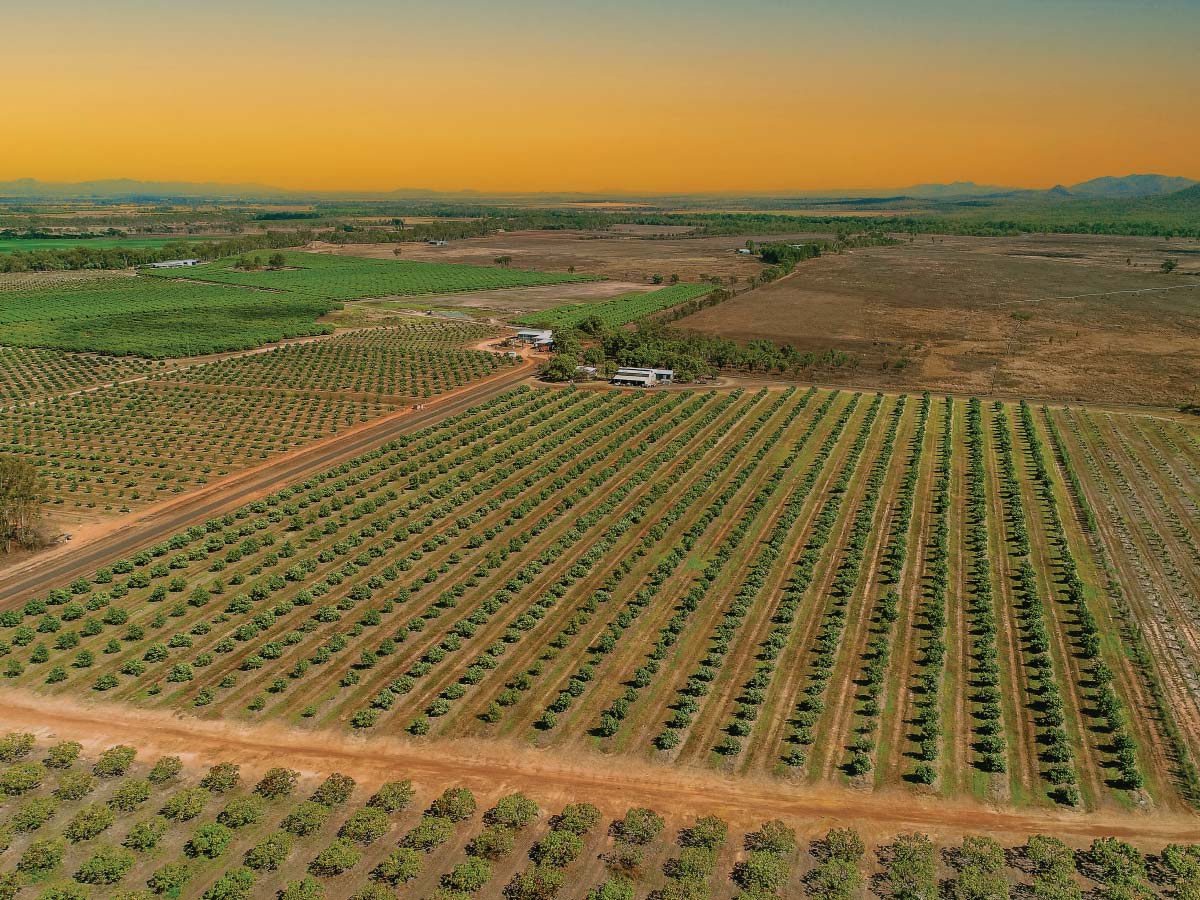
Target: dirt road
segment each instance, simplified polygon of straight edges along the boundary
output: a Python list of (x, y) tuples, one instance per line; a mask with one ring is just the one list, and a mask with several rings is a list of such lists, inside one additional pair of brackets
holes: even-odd
[(136, 746), (145, 761), (164, 753), (178, 754), (194, 767), (221, 761), (238, 762), (249, 776), (283, 763), (309, 774), (342, 771), (369, 787), (390, 779), (411, 778), (428, 792), (452, 783), (466, 786), (485, 798), (520, 789), (548, 807), (564, 801), (590, 800), (611, 815), (622, 815), (630, 806), (647, 805), (676, 820), (718, 813), (737, 827), (753, 827), (772, 816), (790, 820), (804, 831), (821, 832), (835, 823), (853, 822), (873, 835), (917, 829), (948, 837), (965, 832), (984, 832), (1020, 841), (1033, 832), (1049, 832), (1079, 844), (1099, 835), (1115, 835), (1155, 850), (1170, 842), (1200, 841), (1200, 817), (1181, 815), (1098, 814), (993, 808), (969, 802), (918, 798), (907, 792), (868, 793), (836, 788), (795, 787), (775, 781), (723, 776), (707, 769), (659, 766), (630, 759), (614, 760), (573, 751), (569, 756), (500, 741), (406, 741), (384, 736), (358, 738), (336, 733), (296, 730), (277, 725), (241, 726), (137, 710), (117, 704), (51, 699), (13, 690), (0, 690), (0, 732), (16, 729), (80, 742), (90, 752), (123, 742)]
[(328, 469), (372, 449), (400, 435), (421, 429), (487, 400), (523, 382), (534, 369), (529, 361), (511, 370), (424, 403), (425, 410), (404, 409), (372, 421), (364, 425), (214, 482), (202, 489), (97, 527), (95, 537), (86, 536), (32, 557), (0, 575), (0, 608), (10, 608), (31, 596), (95, 572), (99, 568), (199, 522), (224, 514), (290, 483)]

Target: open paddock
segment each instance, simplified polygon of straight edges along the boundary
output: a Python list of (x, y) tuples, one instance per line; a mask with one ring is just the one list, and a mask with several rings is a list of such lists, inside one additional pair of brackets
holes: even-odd
[[(677, 326), (745, 341), (760, 338), (790, 343), (803, 350), (839, 349), (861, 357), (857, 370), (838, 373), (847, 383), (1058, 399), (1171, 405), (1195, 399), (1200, 379), (1200, 277), (1200, 257), (1184, 255), (1184, 241), (1067, 236), (1026, 237), (1009, 239), (918, 238), (915, 242), (828, 255), (800, 264), (793, 275), (682, 320)], [(1158, 271), (1165, 256), (1181, 260), (1175, 274)]]

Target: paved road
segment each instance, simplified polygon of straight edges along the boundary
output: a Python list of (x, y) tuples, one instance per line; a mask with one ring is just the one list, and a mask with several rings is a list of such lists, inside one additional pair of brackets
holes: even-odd
[(266, 464), (233, 475), (193, 494), (150, 509), (128, 527), (113, 531), (87, 543), (67, 545), (33, 559), (0, 577), (0, 609), (10, 607), (78, 578), (196, 524), (221, 515), (291, 483), (302, 480), (362, 454), (398, 436), (416, 431), (481, 403), (525, 381), (531, 373), (531, 366), (522, 367), (456, 394), (429, 401), (426, 409), (418, 412), (407, 410), (389, 415), (343, 435), (288, 454)]

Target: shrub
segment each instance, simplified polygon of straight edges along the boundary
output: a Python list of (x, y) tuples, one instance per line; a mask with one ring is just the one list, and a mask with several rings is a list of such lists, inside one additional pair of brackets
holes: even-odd
[(219, 823), (209, 823), (199, 827), (184, 846), (184, 851), (188, 857), (214, 859), (224, 854), (233, 838), (233, 832), (227, 827)]
[(108, 749), (101, 754), (93, 768), (93, 773), (100, 777), (116, 777), (126, 774), (136, 757), (136, 750), (132, 747), (124, 745), (118, 745)]
[(91, 839), (109, 828), (115, 820), (114, 812), (103, 804), (96, 803), (80, 808), (68, 823), (63, 832), (64, 836), (73, 843)]
[(634, 808), (629, 810), (624, 818), (617, 825), (617, 835), (624, 841), (641, 846), (650, 843), (662, 830), (664, 826), (662, 818), (652, 810), (647, 808)]
[(505, 900), (549, 900), (557, 895), (564, 883), (565, 877), (561, 870), (537, 866), (529, 868), (515, 875), (504, 890)]
[(370, 875), (372, 879), (391, 885), (396, 885), (408, 882), (419, 875), (423, 865), (423, 858), (420, 852), (411, 848), (403, 847), (394, 851), (377, 865)]
[(157, 870), (149, 877), (147, 884), (152, 892), (160, 895), (164, 894), (177, 895), (191, 878), (191, 872), (186, 863), (168, 863)]
[(33, 749), (35, 742), (34, 734), (21, 732), (10, 732), (0, 738), (0, 762), (11, 763), (23, 760)]
[(255, 787), (254, 792), (267, 800), (271, 800), (289, 796), (293, 793), (298, 783), (299, 773), (293, 770), (281, 767), (276, 767), (268, 770), (263, 776)]
[(479, 832), (468, 845), (467, 850), (471, 855), (493, 860), (499, 859), (513, 850), (514, 842), (513, 832), (507, 827), (500, 825), (489, 825)]
[(342, 825), (338, 832), (338, 837), (363, 845), (369, 845), (387, 833), (390, 826), (388, 815), (384, 810), (374, 807), (365, 807), (354, 812)]
[(474, 893), (483, 888), (491, 878), (491, 866), (486, 860), (476, 857), (470, 857), (465, 861), (454, 866), (452, 870), (441, 878), (441, 884), (448, 889), (468, 893)]
[(151, 787), (148, 781), (141, 779), (130, 779), (123, 781), (107, 802), (108, 806), (115, 810), (123, 812), (131, 812), (150, 797)]
[(80, 743), (68, 741), (57, 744), (49, 748), (43, 764), (46, 768), (57, 769), (67, 769), (74, 765), (78, 758), (82, 749)]
[(319, 853), (309, 865), (308, 870), (310, 874), (320, 877), (330, 877), (338, 875), (355, 866), (361, 860), (361, 855), (354, 845), (347, 841), (338, 839)]
[(57, 867), (62, 861), (64, 853), (64, 846), (61, 840), (51, 839), (34, 841), (26, 849), (17, 863), (16, 869), (20, 872), (32, 875), (39, 875), (50, 871)]
[(203, 811), (208, 795), (203, 789), (196, 787), (182, 789), (167, 799), (160, 811), (162, 815), (171, 820), (177, 822), (189, 821), (197, 816)]
[(496, 804), (485, 816), (485, 822), (514, 830), (522, 829), (535, 820), (539, 812), (537, 804), (521, 793), (514, 793), (501, 798)]
[(567, 866), (577, 858), (582, 851), (583, 843), (581, 837), (569, 831), (563, 830), (554, 830), (546, 834), (544, 838), (533, 847), (530, 853), (531, 858), (540, 865), (547, 865), (561, 868)]
[(402, 839), (401, 845), (423, 850), (427, 852), (446, 842), (453, 835), (453, 824), (446, 818), (425, 815)]
[(368, 806), (382, 809), (388, 813), (394, 813), (404, 810), (411, 802), (415, 793), (409, 780), (385, 783), (374, 793), (368, 801)]
[(796, 845), (796, 839), (795, 832), (778, 820), (772, 820), (763, 824), (759, 830), (746, 835), (745, 842), (745, 848), (749, 851), (757, 851), (780, 855), (792, 852)]
[(42, 784), (46, 771), (40, 763), (30, 762), (17, 762), (8, 766), (0, 775), (0, 793), (10, 796), (16, 796), (34, 790)]
[(200, 786), (211, 793), (225, 793), (236, 788), (240, 780), (240, 766), (229, 763), (220, 763), (210, 768), (208, 772), (200, 782)]
[(250, 897), (254, 884), (254, 873), (244, 867), (238, 867), (223, 874), (202, 896), (202, 900), (246, 900)]
[(464, 821), (474, 815), (476, 808), (476, 803), (472, 792), (465, 788), (448, 788), (431, 804), (430, 814), (436, 817), (446, 818), (452, 822)]
[(567, 805), (563, 810), (551, 823), (553, 828), (557, 830), (565, 830), (581, 836), (589, 832), (599, 824), (601, 817), (599, 810), (593, 805), (585, 803)]
[(330, 809), (322, 804), (312, 801), (304, 801), (296, 806), (282, 821), (281, 826), (284, 830), (298, 837), (306, 836), (320, 829), (330, 814)]
[(59, 784), (54, 789), (54, 796), (61, 800), (81, 800), (96, 789), (96, 779), (85, 772), (66, 772), (59, 780)]
[(324, 887), (317, 881), (309, 876), (301, 880), (289, 882), (277, 895), (277, 900), (324, 900), (325, 894)]
[(259, 796), (249, 795), (230, 799), (216, 818), (219, 823), (229, 828), (234, 829), (258, 823), (262, 820), (265, 812), (265, 803)]
[(82, 864), (74, 876), (76, 880), (83, 883), (104, 885), (113, 884), (122, 879), (132, 868), (135, 862), (134, 854), (127, 850), (117, 847), (101, 847), (87, 860)]
[(334, 773), (329, 776), (316, 789), (310, 799), (327, 807), (335, 807), (345, 802), (351, 795), (355, 786), (355, 781), (351, 777), (338, 773)]
[(294, 845), (294, 838), (287, 832), (280, 831), (273, 833), (253, 847), (246, 851), (244, 858), (244, 864), (252, 869), (264, 871), (273, 871), (278, 869), (290, 853)]
[(51, 798), (35, 798), (27, 801), (19, 806), (12, 814), (11, 825), (15, 832), (24, 833), (35, 831), (39, 828), (54, 815), (57, 809), (57, 802)]
[(176, 756), (164, 756), (159, 759), (147, 775), (148, 779), (151, 783), (161, 785), (174, 778), (182, 771), (182, 760)]

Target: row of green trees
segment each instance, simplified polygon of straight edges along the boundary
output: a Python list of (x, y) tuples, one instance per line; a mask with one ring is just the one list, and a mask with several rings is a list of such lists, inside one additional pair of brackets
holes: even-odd
[[(625, 689), (599, 717), (596, 734), (609, 738), (616, 733), (643, 692), (663, 675), (665, 662), (690, 621), (726, 566), (734, 557), (737, 549), (748, 536), (754, 520), (780, 486), (779, 477), (767, 479), (748, 500), (736, 522), (708, 557), (708, 563), (675, 606), (675, 615), (660, 629), (656, 640)], [(732, 501), (739, 489), (768, 454), (809, 401), (811, 393), (792, 403), (793, 389), (782, 394), (758, 416), (737, 444), (746, 447), (778, 412), (787, 408), (782, 422), (759, 443), (759, 449), (708, 507), (708, 516), (692, 525), (691, 533), (698, 538)], [(689, 707), (693, 713), (699, 708), (699, 699), (707, 693), (708, 682), (693, 677), (689, 682), (694, 706)], [(670, 750), (678, 744), (679, 734), (668, 730), (666, 738), (656, 742), (660, 749)], [(639, 602), (648, 605), (654, 593), (639, 597)], [(790, 466), (790, 461), (780, 465)]]
[(556, 332), (555, 340), (558, 356), (540, 367), (542, 376), (553, 381), (567, 381), (577, 377), (576, 366), (583, 364), (602, 366), (607, 360), (619, 366), (666, 368), (674, 369), (676, 381), (691, 381), (715, 376), (720, 371), (790, 375), (857, 367), (858, 357), (839, 350), (803, 351), (788, 344), (779, 344), (766, 340), (753, 340), (744, 344), (719, 336), (694, 334), (673, 330), (653, 322), (642, 323), (635, 332), (618, 329), (600, 332), (592, 337), (598, 338), (598, 345), (585, 348), (583, 343), (587, 335), (570, 331)]

